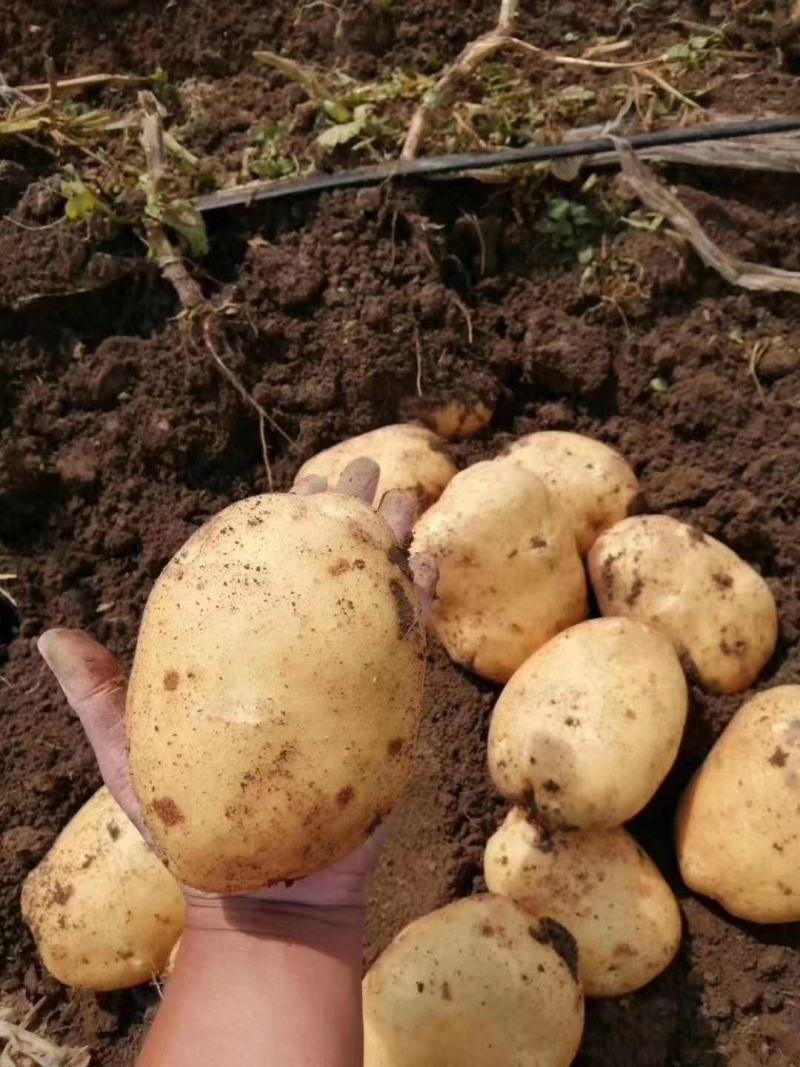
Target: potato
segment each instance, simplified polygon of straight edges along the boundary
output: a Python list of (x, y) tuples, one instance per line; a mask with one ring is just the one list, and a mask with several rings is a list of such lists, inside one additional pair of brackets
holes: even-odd
[(657, 627), (672, 640), (690, 674), (695, 674), (705, 689), (733, 694), (750, 686), (775, 650), (778, 630), (777, 610), (771, 591), (759, 574), (727, 547), (697, 529), (666, 516), (650, 515), (626, 519), (598, 538), (589, 555), (589, 572), (602, 614), (632, 616)]
[(382, 517), (353, 497), (323, 493), (314, 496), (266, 495), (234, 503), (199, 530), (168, 565), (151, 594), (143, 617), (128, 694), (127, 721), (132, 776), (149, 830), (179, 880), (199, 889), (223, 893), (244, 891), (319, 871), (359, 846), (392, 808), (406, 780), (420, 717), (424, 667), (424, 637), (415, 590), (406, 573), (406, 561)]
[(151, 980), (163, 970), (185, 922), (185, 903), (181, 889), (104, 786), (73, 817), (39, 865), (26, 877), (21, 896), (22, 915), (33, 933), (43, 961), (49, 972), (66, 985), (100, 991), (121, 989)]
[(547, 915), (564, 925), (577, 940), (580, 980), (587, 996), (621, 996), (644, 986), (668, 966), (679, 948), (681, 937), (681, 917), (675, 897), (652, 861), (623, 828), (547, 834), (528, 820), (521, 808), (514, 808), (487, 844), (483, 863), (488, 890), (509, 897), (534, 915)]
[(448, 440), (456, 440), (475, 436), (489, 425), (494, 413), (493, 409), (481, 401), (470, 404), (460, 400), (451, 400), (438, 407), (431, 408), (421, 413), (422, 417), (438, 435)]
[(586, 436), (567, 432), (548, 431), (533, 433), (517, 440), (503, 458), (518, 463), (541, 479), (567, 509), (574, 528), (579, 551), (583, 556), (587, 553), (601, 532), (627, 516), (635, 509), (640, 498), (640, 487), (634, 472), (620, 454), (601, 442)]
[(387, 491), (400, 489), (415, 492), (423, 510), (435, 501), (458, 470), (445, 451), (444, 441), (429, 430), (413, 424), (397, 424), (383, 427), (344, 441), (315, 455), (305, 462), (296, 475), (295, 482), (312, 475), (323, 477), (330, 489), (334, 488), (345, 468), (354, 460), (361, 457), (372, 459), (380, 465), (380, 477), (375, 497), (376, 506)]
[(452, 658), (481, 676), (504, 683), (528, 656), (558, 632), (587, 617), (587, 595), (585, 575), (566, 513), (540, 479), (514, 464), (493, 462), (477, 463), (455, 477), (442, 496), (416, 524), (410, 556), (432, 555), (438, 565), (438, 579), (430, 624)]
[(515, 904), (499, 896), (479, 895), (459, 900), (410, 924), (394, 939), (364, 978), (365, 1067), (567, 1067), (576, 1055), (582, 1034), (584, 1010), (582, 993), (574, 975), (574, 942), (567, 932), (550, 920), (534, 920)]
[(800, 832), (797, 819), (800, 778), (800, 685), (787, 685), (765, 690), (746, 702), (736, 713), (688, 787), (681, 802), (676, 827), (677, 850), (681, 873), (688, 888), (717, 900), (728, 912), (742, 919), (762, 923), (800, 922)]
[(647, 804), (673, 764), (685, 725), (688, 699), (686, 682), (677, 656), (669, 641), (655, 630), (633, 619), (593, 619), (561, 633), (527, 660), (504, 689), (494, 709), (489, 732), (489, 768), (495, 785), (502, 794), (535, 812), (537, 820), (552, 830), (618, 826), (634, 816)]

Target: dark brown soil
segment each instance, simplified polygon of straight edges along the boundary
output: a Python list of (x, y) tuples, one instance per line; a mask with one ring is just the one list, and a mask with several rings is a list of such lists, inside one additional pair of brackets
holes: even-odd
[[(272, 434), (275, 486), (286, 489), (302, 459), (341, 438), (417, 414), (445, 399), (483, 400), (496, 408), (490, 430), (454, 449), (461, 464), (499, 452), (513, 434), (551, 427), (586, 432), (622, 449), (643, 480), (649, 507), (690, 520), (732, 546), (766, 575), (781, 605), (781, 644), (758, 686), (800, 681), (800, 305), (793, 296), (757, 296), (730, 290), (665, 235), (630, 230), (607, 210), (620, 191), (605, 179), (585, 197), (572, 186), (507, 189), (460, 183), (336, 195), (214, 220), (205, 284), (242, 308), (229, 362), (294, 443)], [(48, 994), (64, 1039), (89, 1044), (104, 1067), (129, 1065), (155, 995), (151, 989), (104, 997), (68, 994), (44, 974), (17, 908), (21, 880), (99, 781), (90, 752), (33, 649), (33, 638), (49, 624), (85, 627), (129, 660), (144, 599), (159, 570), (196, 527), (230, 501), (267, 488), (254, 419), (205, 355), (184, 345), (173, 296), (125, 232), (91, 232), (61, 224), (37, 232), (0, 219), (0, 573), (17, 606), (0, 597), (0, 830), (0, 990)], [(42, 78), (45, 51), (67, 72), (168, 70), (172, 78), (199, 77), (223, 85), (229, 102), (218, 123), (225, 146), (250, 122), (240, 109), (269, 112), (284, 105), (288, 92), (279, 77), (252, 70), (250, 51), (280, 42), (293, 54), (367, 75), (394, 65), (432, 71), (493, 20), (495, 2), (403, 2), (345, 5), (344, 31), (335, 36), (325, 7), (301, 19), (294, 3), (134, 0), (127, 4), (24, 0), (0, 13), (0, 53), (8, 82)], [(687, 926), (681, 955), (668, 972), (639, 994), (591, 1006), (580, 1064), (584, 1067), (780, 1067), (800, 1063), (800, 928), (754, 927), (735, 921), (680, 886), (669, 831), (678, 793), (740, 701), (695, 691), (689, 728), (678, 766), (633, 830), (674, 885)], [(456, 668), (433, 646), (426, 716), (414, 779), (371, 885), (367, 955), (370, 961), (407, 920), (481, 887), (481, 848), (504, 813), (485, 773), (485, 738), (496, 689)], [(800, 270), (800, 180), (675, 171), (671, 178), (720, 244), (742, 256)], [(606, 4), (562, 1), (525, 20), (524, 33), (541, 44), (635, 29), (653, 48), (669, 40), (668, 16), (721, 20), (733, 5), (715, 3)], [(63, 209), (40, 153), (0, 143), (0, 208), (28, 227), (56, 222)], [(800, 111), (800, 94), (792, 74), (778, 69), (767, 30), (742, 22), (733, 44), (763, 47), (747, 88), (747, 106)], [(576, 266), (574, 248), (558, 246), (542, 231), (542, 203), (551, 195), (583, 198), (597, 218), (595, 268)], [(747, 367), (752, 346), (768, 339), (759, 392)], [(734, 109), (736, 96), (720, 82), (714, 104)]]

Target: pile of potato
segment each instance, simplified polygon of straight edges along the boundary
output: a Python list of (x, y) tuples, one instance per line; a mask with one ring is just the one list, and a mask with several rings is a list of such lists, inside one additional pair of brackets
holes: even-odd
[[(149, 833), (177, 880), (208, 891), (236, 892), (318, 871), (358, 846), (393, 807), (408, 775), (421, 711), (424, 641), (420, 603), (398, 545), (377, 508), (390, 489), (413, 492), (420, 507), (410, 552), (411, 570), (436, 567), (429, 626), (456, 663), (504, 687), (492, 712), (487, 761), (495, 787), (513, 806), (484, 853), (487, 894), (459, 901), (412, 924), (395, 939), (365, 977), (366, 1067), (505, 1065), (567, 1067), (577, 1051), (583, 1023), (583, 996), (616, 996), (641, 988), (669, 964), (681, 944), (681, 918), (673, 891), (624, 826), (649, 803), (676, 761), (688, 713), (689, 681), (713, 692), (737, 693), (751, 686), (775, 650), (779, 625), (774, 598), (761, 576), (722, 543), (674, 518), (643, 514), (638, 478), (620, 455), (604, 444), (573, 433), (537, 432), (517, 440), (502, 456), (457, 471), (440, 436), (418, 426), (397, 424), (344, 442), (307, 461), (297, 476), (330, 490), (353, 457), (369, 456), (382, 467), (374, 508), (327, 490), (311, 496), (262, 496), (234, 504), (197, 532), (169, 564), (147, 602), (126, 710), (132, 774)], [(742, 917), (767, 923), (800, 919), (800, 836), (792, 830), (800, 753), (800, 686), (785, 686), (758, 694), (739, 710), (683, 797), (677, 821), (677, 853), (685, 883)], [(69, 971), (58, 960), (72, 951), (44, 913), (59, 897), (59, 868), (68, 866), (73, 910), (101, 894), (72, 856), (70, 826), (26, 887), (25, 909), (49, 967), (73, 985), (111, 981), (103, 953), (91, 957), (97, 972)], [(180, 929), (178, 918), (157, 945), (144, 923), (135, 973), (157, 973)], [(75, 930), (94, 928), (87, 909), (69, 920)], [(165, 892), (176, 884), (152, 856)], [(589, 619), (591, 590), (602, 617)]]

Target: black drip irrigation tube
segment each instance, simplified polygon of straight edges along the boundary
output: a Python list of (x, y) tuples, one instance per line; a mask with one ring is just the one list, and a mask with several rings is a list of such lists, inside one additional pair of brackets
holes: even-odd
[[(457, 175), (467, 172), (580, 157), (589, 157), (616, 152), (613, 139), (608, 135), (589, 140), (564, 142), (552, 145), (533, 145), (519, 149), (509, 149), (486, 153), (441, 155), (409, 160), (393, 160), (375, 165), (332, 173), (319, 173), (304, 178), (252, 183), (200, 196), (192, 202), (199, 211), (206, 212), (264, 201), (322, 193), (332, 190), (376, 186), (392, 179)], [(675, 129), (632, 135), (625, 140), (635, 151), (674, 146), (800, 131), (800, 117), (788, 116), (782, 118), (745, 121)]]

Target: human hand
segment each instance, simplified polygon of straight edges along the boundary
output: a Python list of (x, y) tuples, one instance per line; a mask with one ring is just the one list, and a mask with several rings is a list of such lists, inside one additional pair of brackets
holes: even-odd
[[(46, 631), (37, 642), (40, 652), (57, 679), (70, 706), (80, 719), (96, 757), (102, 778), (117, 802), (148, 840), (147, 832), (129, 773), (124, 720), (127, 680), (122, 666), (110, 652), (84, 632), (59, 628)], [(259, 900), (290, 905), (309, 905), (317, 907), (348, 907), (362, 904), (365, 879), (374, 865), (386, 833), (385, 824), (356, 852), (323, 871), (292, 883), (281, 883), (236, 899), (243, 908), (246, 900)], [(382, 499), (379, 509), (401, 546), (408, 543), (416, 513), (416, 501), (411, 493), (390, 490)], [(358, 459), (346, 468), (335, 490), (372, 505), (379, 477), (379, 467), (372, 460)], [(186, 888), (187, 903), (198, 912), (211, 912), (224, 899)], [(436, 572), (423, 562), (417, 578), (423, 602), (429, 600)], [(323, 480), (312, 476), (298, 484), (294, 491), (302, 496), (326, 490)]]

